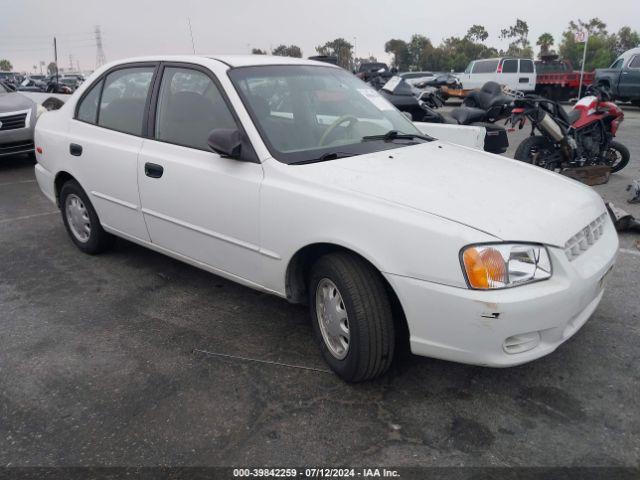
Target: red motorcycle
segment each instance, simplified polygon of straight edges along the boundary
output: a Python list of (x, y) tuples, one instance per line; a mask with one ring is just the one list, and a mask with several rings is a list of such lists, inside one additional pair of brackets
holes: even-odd
[(623, 111), (613, 102), (607, 90), (599, 86), (591, 86), (587, 91), (587, 96), (578, 101), (572, 110), (568, 113), (558, 103), (540, 96), (526, 95), (515, 99), (509, 121), (512, 126), (518, 125), (521, 130), (528, 119), (532, 125), (531, 135), (520, 144), (515, 154), (515, 159), (555, 171), (559, 171), (568, 168), (595, 165), (609, 165), (613, 173), (619, 171), (628, 164), (630, 156), (629, 150), (622, 144), (613, 140), (624, 117)]

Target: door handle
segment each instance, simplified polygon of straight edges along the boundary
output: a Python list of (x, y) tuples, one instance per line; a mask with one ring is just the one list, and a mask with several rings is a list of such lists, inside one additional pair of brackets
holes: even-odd
[(147, 162), (144, 167), (145, 175), (151, 178), (158, 178), (162, 177), (163, 173), (164, 170), (162, 166), (157, 164)]
[(80, 156), (82, 153), (83, 149), (81, 145), (73, 143), (71, 143), (69, 147), (69, 151), (71, 155), (76, 156)]

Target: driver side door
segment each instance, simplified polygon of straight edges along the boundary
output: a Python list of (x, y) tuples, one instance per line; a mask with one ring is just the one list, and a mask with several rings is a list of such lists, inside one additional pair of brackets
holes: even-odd
[(153, 244), (240, 280), (258, 283), (260, 268), (259, 195), (263, 172), (261, 164), (225, 158), (211, 151), (206, 143), (211, 130), (219, 128), (241, 128), (226, 97), (213, 73), (204, 67), (187, 64), (164, 64), (152, 98), (148, 137), (144, 142), (138, 162), (138, 174), (142, 211)]

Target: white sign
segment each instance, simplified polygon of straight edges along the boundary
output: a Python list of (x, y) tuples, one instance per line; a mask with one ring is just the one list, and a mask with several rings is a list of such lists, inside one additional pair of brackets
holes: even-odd
[(583, 31), (578, 32), (574, 33), (574, 39), (576, 43), (584, 43), (587, 39), (587, 32)]

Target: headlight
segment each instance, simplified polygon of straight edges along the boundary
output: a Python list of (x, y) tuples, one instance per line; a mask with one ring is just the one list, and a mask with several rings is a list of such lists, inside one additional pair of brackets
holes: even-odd
[(552, 273), (550, 258), (546, 247), (541, 245), (500, 243), (496, 244), (470, 245), (461, 250), (461, 263), (469, 287), (475, 289), (494, 289), (507, 288), (550, 278)]
[(48, 110), (40, 104), (37, 105), (36, 114), (36, 118), (38, 118), (44, 113)]

